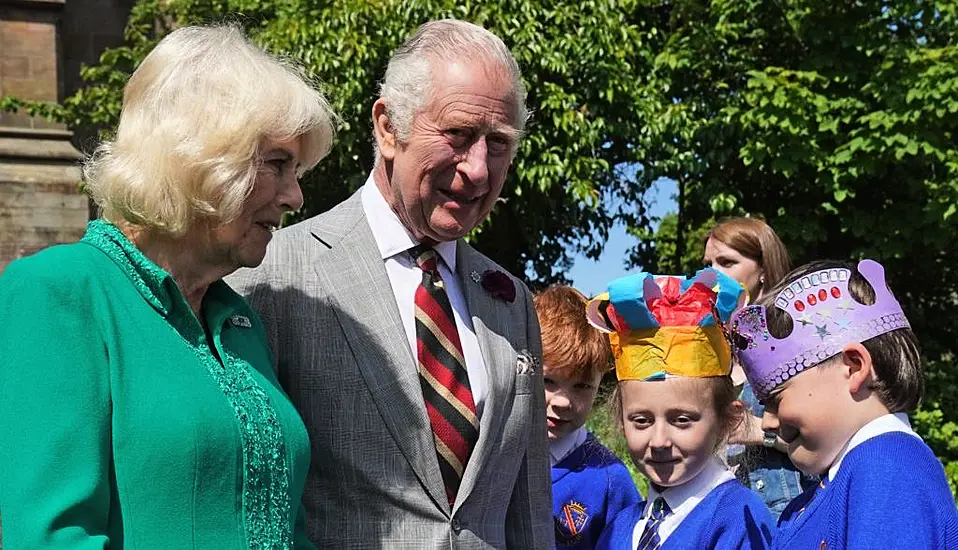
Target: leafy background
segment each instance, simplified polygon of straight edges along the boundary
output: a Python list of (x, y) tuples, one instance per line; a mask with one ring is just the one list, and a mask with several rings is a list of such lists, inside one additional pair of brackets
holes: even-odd
[[(124, 46), (105, 51), (97, 65), (82, 69), (87, 86), (59, 104), (42, 104), (8, 97), (0, 99), (2, 109), (19, 109), (58, 120), (75, 129), (108, 131), (117, 121), (123, 82), (141, 59), (168, 29), (191, 23), (230, 20), (244, 24), (259, 44), (302, 62), (320, 81), (342, 119), (334, 151), (303, 183), (308, 203), (296, 220), (326, 210), (361, 186), (372, 165), (369, 113), (390, 52), (420, 23), (445, 16), (471, 20), (499, 34), (519, 59), (534, 115), (502, 197), (489, 220), (469, 237), (478, 248), (535, 287), (565, 281), (573, 256), (598, 257), (614, 223), (625, 223), (636, 244), (624, 260), (630, 266), (661, 272), (690, 272), (701, 264), (702, 237), (709, 226), (725, 215), (751, 215), (765, 217), (784, 239), (796, 264), (816, 258), (873, 258), (882, 261), (924, 347), (928, 391), (922, 407), (912, 415), (915, 426), (943, 462), (953, 491), (958, 487), (958, 376), (955, 366), (958, 278), (956, 274), (958, 187), (958, 2), (901, 0), (838, 2), (830, 0), (567, 0), (499, 2), (424, 0), (277, 0), (138, 0), (131, 13)], [(659, 220), (649, 214), (645, 192), (662, 177), (678, 182), (678, 213)], [(590, 422), (615, 449), (623, 450), (606, 423), (598, 415)]]

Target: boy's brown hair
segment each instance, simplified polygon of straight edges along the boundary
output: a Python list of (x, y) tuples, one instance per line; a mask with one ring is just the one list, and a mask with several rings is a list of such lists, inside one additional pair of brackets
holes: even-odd
[(535, 295), (534, 302), (541, 330), (544, 368), (572, 377), (581, 378), (590, 378), (598, 373), (603, 373), (610, 369), (611, 362), (611, 351), (607, 335), (590, 325), (586, 317), (586, 306), (588, 299), (582, 293), (567, 285), (554, 285)]

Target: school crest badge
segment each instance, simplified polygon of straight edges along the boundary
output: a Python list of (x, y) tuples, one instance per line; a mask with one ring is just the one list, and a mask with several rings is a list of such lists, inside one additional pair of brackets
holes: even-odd
[(562, 506), (557, 516), (554, 518), (555, 522), (556, 540), (557, 544), (564, 546), (570, 546), (580, 541), (582, 538), (590, 517), (586, 508), (584, 505), (574, 500), (571, 500)]

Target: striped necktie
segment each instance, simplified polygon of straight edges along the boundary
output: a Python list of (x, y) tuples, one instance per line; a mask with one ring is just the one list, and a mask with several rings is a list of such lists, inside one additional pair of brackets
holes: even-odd
[(657, 550), (662, 544), (658, 531), (659, 527), (662, 522), (671, 512), (668, 505), (663, 497), (658, 497), (653, 503), (651, 512), (646, 524), (643, 534), (638, 543), (636, 550)]
[(461, 345), (452, 309), (439, 272), (436, 251), (430, 247), (420, 245), (410, 250), (413, 258), (422, 271), (422, 281), (415, 294), (415, 316), (419, 377), (427, 411), (433, 431), (439, 465), (449, 503), (453, 505), (469, 457), (478, 437), (478, 421)]

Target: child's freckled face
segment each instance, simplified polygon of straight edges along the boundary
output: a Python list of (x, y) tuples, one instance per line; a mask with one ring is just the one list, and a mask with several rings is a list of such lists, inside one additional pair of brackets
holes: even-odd
[(545, 396), (548, 433), (549, 440), (555, 440), (575, 431), (585, 423), (592, 408), (601, 378), (601, 373), (597, 373), (591, 377), (570, 375), (556, 370), (545, 367), (543, 372), (544, 376)]
[(619, 386), (622, 404), (624, 430), (631, 456), (635, 464), (652, 483), (662, 487), (670, 487), (680, 485), (694, 478), (704, 467), (714, 452), (723, 431), (712, 401), (708, 380), (671, 378), (657, 381), (623, 381)]
[(848, 401), (847, 383), (840, 365), (823, 364), (807, 370), (791, 378), (766, 400), (762, 428), (767, 431), (775, 431), (788, 445), (788, 456), (798, 468), (810, 475), (820, 475), (829, 468), (855, 430), (851, 423), (853, 416), (843, 407)]

